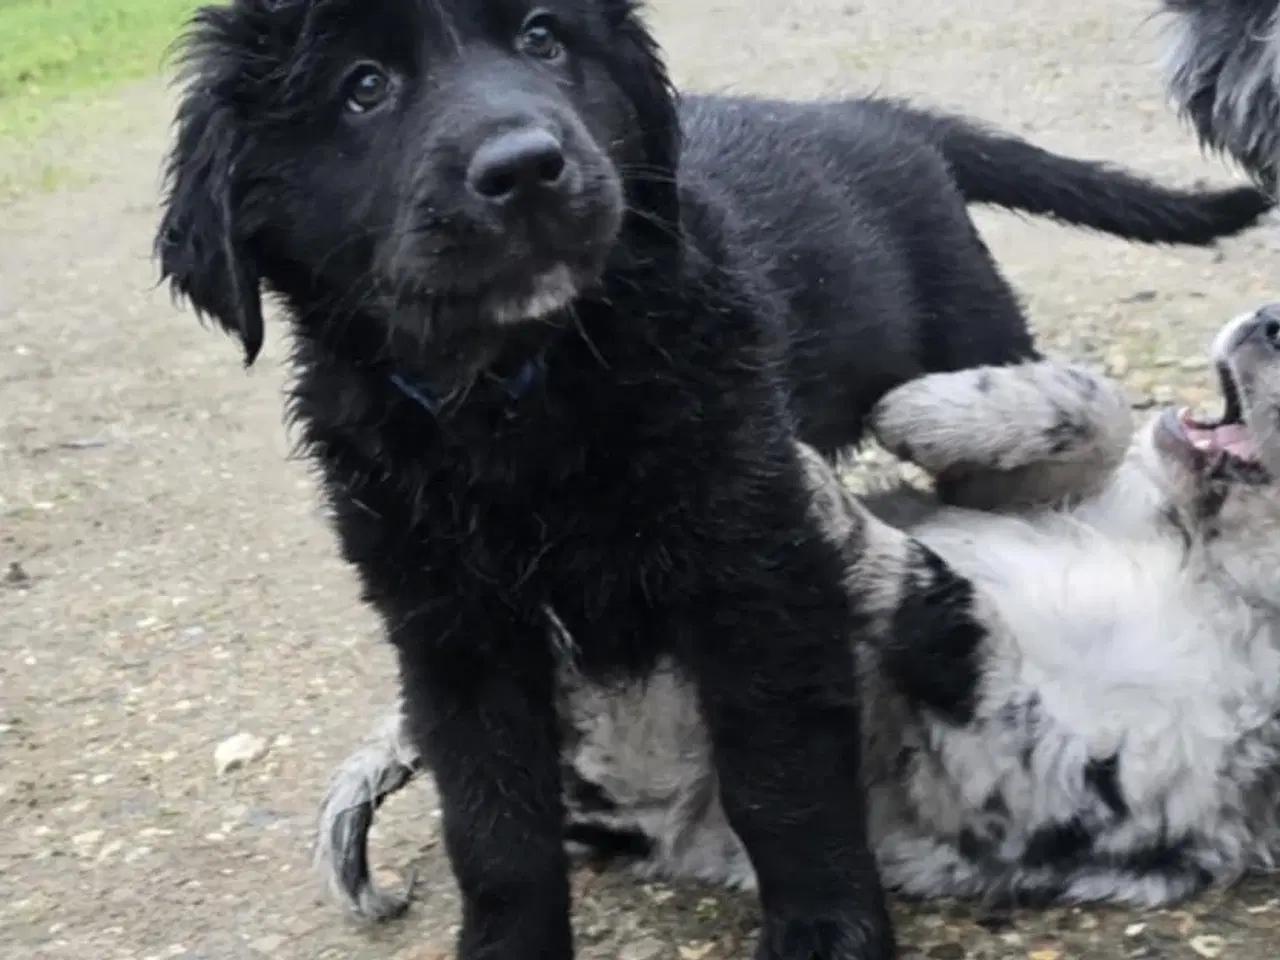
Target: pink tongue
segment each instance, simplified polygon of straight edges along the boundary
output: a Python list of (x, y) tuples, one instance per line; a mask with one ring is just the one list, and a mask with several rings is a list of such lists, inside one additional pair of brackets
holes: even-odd
[(1187, 423), (1184, 427), (1187, 437), (1196, 448), (1206, 452), (1224, 452), (1243, 460), (1255, 460), (1256, 452), (1252, 439), (1242, 424), (1233, 424), (1210, 428), (1201, 428)]
[(1232, 424), (1215, 428), (1211, 431), (1216, 446), (1230, 454), (1242, 460), (1252, 460), (1255, 456), (1255, 450), (1253, 442), (1246, 429), (1241, 424)]

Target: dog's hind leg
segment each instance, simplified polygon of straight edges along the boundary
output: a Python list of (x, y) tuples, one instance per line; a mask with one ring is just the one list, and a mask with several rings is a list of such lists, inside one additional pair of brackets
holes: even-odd
[(1010, 366), (984, 367), (929, 375), (912, 380), (884, 396), (871, 415), (871, 427), (887, 450), (933, 475), (940, 501), (954, 505), (980, 509), (1005, 509), (1057, 503), (1096, 494), (1123, 459), (1132, 437), (1132, 416), (1121, 386), (1082, 367), (1051, 360)]
[(314, 864), (330, 897), (360, 920), (378, 921), (397, 917), (407, 908), (413, 888), (400, 895), (380, 890), (375, 884), (368, 864), (368, 837), (376, 810), (387, 797), (405, 787), (423, 768), (419, 753), (405, 729), (400, 703), (382, 718), (366, 743), (348, 756), (333, 774), (319, 810)]
[(947, 898), (978, 900), (990, 909), (1045, 908), (1056, 905), (1087, 905), (1114, 904), (1147, 909), (1172, 905), (1205, 891), (1214, 881), (1211, 873), (1176, 850), (1139, 851), (1127, 857), (1108, 853), (1064, 853), (1060, 858), (1050, 857), (1004, 859), (982, 839), (965, 830), (953, 838), (930, 834), (920, 826), (877, 838), (877, 855), (886, 887), (908, 898), (932, 899)]

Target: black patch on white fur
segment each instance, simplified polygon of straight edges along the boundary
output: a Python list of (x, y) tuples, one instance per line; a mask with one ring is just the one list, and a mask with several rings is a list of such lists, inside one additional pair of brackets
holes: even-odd
[(587, 814), (613, 813), (617, 810), (617, 802), (606, 793), (600, 785), (587, 780), (580, 775), (571, 766), (562, 769), (562, 778), (566, 800), (570, 807)]
[(1093, 377), (1089, 376), (1078, 370), (1065, 366), (1064, 371), (1067, 377), (1071, 379), (1075, 384), (1081, 388), (1086, 398), (1091, 399), (1096, 396), (1099, 388), (1099, 382)]
[(1070, 411), (1057, 407), (1055, 411), (1055, 422), (1045, 430), (1045, 437), (1048, 442), (1048, 453), (1053, 454), (1060, 454), (1089, 442), (1092, 438), (1092, 424), (1073, 417)]
[(963, 828), (957, 838), (956, 845), (961, 855), (967, 859), (979, 862), (986, 860), (995, 853), (992, 842), (970, 827)]
[(1022, 854), (1022, 864), (1027, 868), (1044, 867), (1059, 868), (1063, 865), (1079, 861), (1091, 851), (1094, 839), (1092, 832), (1078, 819), (1072, 819), (1064, 822), (1041, 827), (1030, 836)]
[(1090, 760), (1084, 769), (1084, 782), (1117, 817), (1126, 817), (1129, 812), (1119, 780), (1119, 754), (1114, 754), (1103, 760)]
[(953, 724), (964, 725), (973, 719), (980, 679), (979, 656), (986, 629), (973, 616), (974, 590), (971, 582), (955, 573), (941, 558), (920, 543), (913, 543), (901, 601), (894, 614), (882, 663), (902, 695)]
[(983, 803), (982, 808), (984, 812), (1000, 818), (1007, 818), (1010, 812), (1006, 801), (1002, 793), (998, 790), (994, 790), (986, 799)]
[(607, 859), (615, 858), (644, 859), (653, 854), (653, 840), (640, 830), (614, 828), (599, 824), (583, 823), (569, 823), (566, 828), (565, 837), (568, 842), (576, 843), (589, 848), (596, 857)]

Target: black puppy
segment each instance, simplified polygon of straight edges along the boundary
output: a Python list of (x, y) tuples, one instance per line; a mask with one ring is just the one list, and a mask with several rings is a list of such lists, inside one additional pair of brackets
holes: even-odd
[[(641, 675), (666, 653), (695, 679), (714, 747), (724, 806), (758, 873), (764, 917), (761, 958), (887, 958), (893, 942), (877, 872), (864, 835), (855, 684), (847, 638), (861, 614), (843, 586), (844, 562), (815, 526), (792, 439), (796, 431), (828, 452), (857, 441), (865, 412), (888, 388), (922, 372), (1033, 356), (1021, 312), (970, 222), (946, 161), (925, 135), (940, 121), (877, 103), (796, 104), (697, 99), (679, 112), (656, 48), (630, 0), (554, 0), (541, 9), (521, 0), (244, 0), (201, 10), (187, 39), (188, 69), (157, 252), (175, 290), (240, 338), (251, 363), (263, 342), (260, 285), (279, 296), (291, 321), (297, 377), (291, 411), (320, 470), (341, 544), (397, 648), (409, 722), (442, 791), (445, 841), (464, 901), (460, 957), (561, 960), (571, 955), (554, 677), (567, 660), (593, 679)], [(1133, 199), (1130, 227), (1145, 239), (1199, 242), (1245, 227), (1266, 205), (1251, 191), (1181, 196), (1117, 174), (1108, 181)], [(1115, 202), (1058, 186), (1043, 211), (1086, 223)], [(1106, 179), (1096, 168), (1060, 161), (1084, 184)], [(948, 121), (937, 135), (963, 137), (962, 124)]]
[(1166, 81), (1179, 114), (1191, 122), (1203, 146), (1232, 158), (1269, 190), (1275, 191), (1280, 170), (1280, 0), (1162, 0), (1170, 26)]

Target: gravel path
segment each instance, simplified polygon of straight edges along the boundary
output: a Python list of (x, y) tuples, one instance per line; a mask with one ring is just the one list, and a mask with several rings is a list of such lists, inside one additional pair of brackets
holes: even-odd
[[(308, 868), (310, 819), (325, 778), (391, 693), (390, 661), (318, 516), (313, 489), (282, 428), (279, 328), (258, 370), (243, 375), (234, 346), (175, 312), (155, 286), (149, 255), (157, 166), (171, 103), (159, 84), (143, 84), (100, 106), (94, 123), (63, 125), (36, 158), (55, 167), (60, 189), (0, 206), (0, 743), (0, 957), (120, 960), (127, 958), (446, 960), (457, 906), (435, 838), (434, 803), (425, 786), (388, 804), (377, 835), (377, 858), (393, 871), (421, 873), (423, 899), (406, 920), (370, 935), (319, 904)], [(967, 109), (1059, 149), (1112, 158), (1173, 179), (1229, 179), (1168, 116), (1159, 86), (1151, 0), (960, 0), (947, 4), (819, 0), (664, 0), (654, 17), (683, 85), (804, 95), (877, 88)], [(984, 232), (1026, 298), (1046, 347), (1098, 360), (1147, 398), (1206, 397), (1205, 346), (1223, 318), (1270, 295), (1275, 259), (1262, 230), (1213, 252), (1148, 250), (1035, 222), (983, 213)], [(971, 958), (1274, 958), (1280, 930), (1280, 888), (1260, 882), (1178, 911), (1138, 915), (1105, 911), (986, 917), (966, 908), (899, 910), (904, 957)], [(583, 871), (577, 878), (583, 958), (714, 960), (749, 956), (753, 904), (735, 897), (635, 883)], [(219, 777), (214, 747), (238, 732), (261, 738), (265, 754)], [(1, 156), (2, 177), (33, 159)]]

